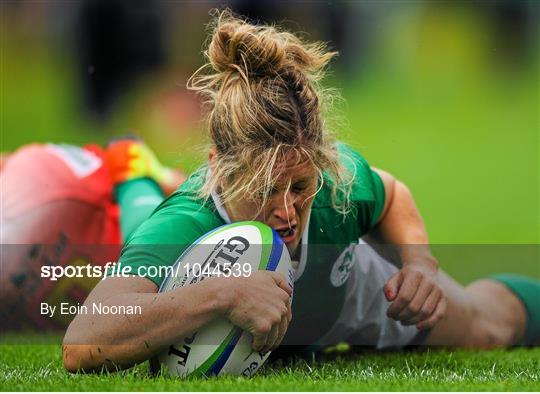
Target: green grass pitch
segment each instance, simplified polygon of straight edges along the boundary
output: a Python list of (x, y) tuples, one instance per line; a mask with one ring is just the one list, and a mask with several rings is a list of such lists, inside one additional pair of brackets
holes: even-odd
[[(339, 138), (357, 148), (371, 164), (388, 171), (408, 185), (425, 220), (436, 255), (444, 269), (463, 284), (496, 272), (515, 272), (540, 278), (537, 260), (539, 234), (539, 137), (538, 50), (531, 58), (526, 69), (496, 66), (494, 48), (472, 18), (464, 18), (460, 7), (457, 12), (446, 13), (441, 23), (429, 23), (430, 33), (423, 46), (407, 46), (416, 42), (402, 41), (403, 35), (387, 31), (388, 40), (372, 45), (378, 52), (363, 69), (354, 71), (358, 79), (338, 75), (327, 84), (340, 88), (348, 103), (343, 108), (345, 124), (336, 128)], [(147, 363), (121, 373), (101, 375), (71, 375), (62, 370), (60, 345), (5, 345), (0, 337), (0, 390), (95, 390), (154, 391), (207, 390), (405, 390), (540, 391), (540, 348), (491, 351), (487, 352), (443, 351), (365, 353), (324, 362), (298, 361), (281, 365), (265, 365), (255, 378), (179, 379), (149, 376)], [(133, 129), (140, 133), (166, 164), (183, 167), (189, 173), (207, 158), (207, 152), (199, 149), (201, 130), (189, 130), (184, 134), (165, 122), (164, 113), (151, 106), (156, 96), (185, 81), (175, 76), (162, 86), (167, 90), (142, 86), (124, 101), (109, 124), (97, 125), (81, 114), (80, 96), (68, 52), (40, 41), (48, 35), (28, 35), (19, 27), (12, 29), (5, 23), (7, 34), (0, 34), (2, 103), (2, 151), (10, 151), (30, 142), (104, 143), (113, 135), (122, 135)], [(404, 31), (416, 31), (415, 20), (407, 16), (398, 20)], [(148, 104), (152, 111), (141, 111), (141, 105), (136, 103)], [(485, 244), (489, 246), (468, 248), (461, 245)]]
[(279, 361), (265, 366), (251, 379), (245, 378), (223, 377), (207, 379), (188, 378), (183, 380), (164, 376), (151, 377), (146, 363), (123, 372), (94, 375), (70, 374), (63, 369), (61, 361), (61, 347), (57, 345), (24, 345), (2, 344), (0, 348), (0, 388), (7, 391), (242, 391), (370, 391), (382, 390), (389, 391), (406, 390), (429, 391), (540, 391), (540, 348), (487, 351), (463, 351), (435, 350), (392, 352), (365, 352), (322, 360), (297, 360)]

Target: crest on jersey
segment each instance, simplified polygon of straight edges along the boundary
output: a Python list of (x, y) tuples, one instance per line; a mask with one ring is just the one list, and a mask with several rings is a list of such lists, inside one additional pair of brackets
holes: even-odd
[(350, 275), (354, 262), (354, 248), (356, 244), (351, 244), (339, 257), (335, 262), (332, 269), (330, 276), (330, 280), (331, 284), (335, 287), (340, 287), (346, 282)]

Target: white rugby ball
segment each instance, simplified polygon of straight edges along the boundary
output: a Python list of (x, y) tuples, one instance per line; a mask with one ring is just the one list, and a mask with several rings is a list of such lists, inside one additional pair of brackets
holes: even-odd
[[(215, 229), (195, 241), (179, 258), (175, 264), (172, 275), (165, 279), (160, 288), (159, 292), (166, 292), (181, 286), (187, 286), (193, 283), (197, 283), (206, 277), (219, 275), (224, 276), (246, 275), (261, 270), (267, 270), (282, 273), (293, 288), (293, 272), (288, 251), (279, 235), (271, 227), (259, 222), (251, 221), (233, 223)], [(226, 374), (238, 376), (252, 376), (267, 359), (271, 352), (264, 353), (256, 352), (251, 349), (251, 335), (237, 327), (225, 318), (220, 318), (205, 326), (196, 332), (188, 335), (178, 343), (172, 344), (162, 353), (152, 359), (151, 364), (153, 371), (159, 370), (163, 365), (169, 374), (183, 377), (188, 375), (207, 376)]]

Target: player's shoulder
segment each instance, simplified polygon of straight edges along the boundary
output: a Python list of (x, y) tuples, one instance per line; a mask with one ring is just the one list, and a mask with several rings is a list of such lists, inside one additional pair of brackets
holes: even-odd
[[(349, 191), (349, 201), (353, 203), (360, 202), (367, 202), (376, 199), (374, 188), (378, 186), (378, 179), (374, 179), (373, 173), (367, 161), (362, 154), (348, 144), (339, 141), (336, 146), (340, 163), (346, 172), (343, 176), (343, 181), (345, 182), (344, 189)], [(333, 206), (332, 199), (332, 193), (333, 181), (328, 173), (323, 173), (323, 179), (324, 183), (320, 191), (315, 198), (313, 208), (327, 208)], [(342, 194), (343, 190), (338, 190), (337, 199), (343, 198)]]
[(340, 161), (342, 162), (342, 164), (348, 167), (361, 165), (362, 166), (367, 165), (367, 161), (359, 151), (348, 144), (344, 142), (338, 141), (336, 144), (336, 148), (338, 152)]
[(185, 181), (183, 185), (160, 204), (146, 221), (142, 223), (133, 236), (139, 241), (143, 240), (143, 243), (167, 243), (181, 238), (185, 240), (195, 239), (213, 229), (222, 225), (223, 221), (219, 215), (215, 206), (211, 198), (207, 199), (199, 196), (198, 191), (202, 183), (201, 178), (203, 174), (196, 172)]
[(185, 214), (192, 217), (200, 217), (200, 218), (217, 216), (218, 214), (212, 199), (202, 197), (199, 192), (203, 184), (207, 172), (203, 169), (198, 170), (188, 177), (184, 183), (173, 193), (162, 202), (156, 209), (153, 215), (158, 214), (170, 214), (174, 215)]
[(371, 176), (371, 169), (365, 157), (357, 150), (345, 143), (339, 142), (337, 145), (338, 156), (341, 164), (342, 164), (346, 171), (348, 171), (352, 178), (354, 187), (360, 187), (365, 180), (365, 178)]

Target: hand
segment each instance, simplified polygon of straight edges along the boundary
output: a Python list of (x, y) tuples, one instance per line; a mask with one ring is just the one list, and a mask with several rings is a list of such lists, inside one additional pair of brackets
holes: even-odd
[(259, 271), (248, 277), (230, 278), (224, 280), (231, 296), (226, 311), (226, 317), (233, 323), (253, 335), (252, 349), (256, 351), (265, 352), (275, 349), (281, 342), (286, 332), (288, 325), (292, 318), (291, 305), (290, 301), (292, 290), (283, 275), (268, 271)]
[(384, 293), (387, 300), (392, 302), (387, 311), (387, 316), (395, 320), (401, 321), (403, 325), (416, 325), (417, 329), (421, 330), (433, 327), (445, 314), (447, 305), (446, 298), (442, 290), (437, 281), (437, 269), (435, 268), (418, 265), (407, 265), (391, 277), (384, 286)]

